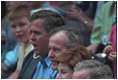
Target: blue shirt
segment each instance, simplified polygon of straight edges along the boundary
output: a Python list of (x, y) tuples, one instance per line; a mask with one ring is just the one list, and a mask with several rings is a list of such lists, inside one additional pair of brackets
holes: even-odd
[(51, 67), (51, 62), (47, 56), (45, 59), (42, 59), (40, 56), (40, 61), (38, 63), (36, 71), (33, 77), (33, 79), (55, 79), (57, 74), (57, 71), (53, 70)]

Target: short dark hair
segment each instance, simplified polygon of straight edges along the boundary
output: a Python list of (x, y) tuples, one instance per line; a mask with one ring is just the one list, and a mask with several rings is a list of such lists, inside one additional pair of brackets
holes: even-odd
[(30, 20), (31, 22), (38, 19), (44, 19), (44, 23), (46, 31), (48, 32), (55, 28), (55, 27), (59, 27), (66, 24), (65, 23), (63, 16), (62, 16), (59, 14), (50, 10), (42, 10), (40, 11), (39, 11), (33, 14), (30, 18)]
[(92, 79), (112, 79), (113, 78), (113, 74), (111, 68), (107, 65), (100, 62), (96, 60), (83, 60), (85, 61), (78, 62), (75, 67), (74, 69), (75, 71), (88, 70), (89, 72), (89, 77), (87, 78)]
[(74, 28), (71, 26), (62, 26), (54, 29), (50, 32), (50, 36), (51, 36), (61, 31), (64, 31), (66, 34), (68, 38), (67, 45), (68, 48), (72, 48), (76, 46), (83, 45), (83, 42), (82, 37), (79, 31)]

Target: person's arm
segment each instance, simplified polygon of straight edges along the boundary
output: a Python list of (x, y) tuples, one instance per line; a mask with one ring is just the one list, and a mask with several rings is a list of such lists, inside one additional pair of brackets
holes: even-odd
[(88, 17), (87, 16), (83, 16), (82, 20), (81, 18), (81, 23), (83, 23), (88, 29), (91, 34), (93, 28), (94, 22)]
[(90, 53), (92, 54), (96, 52), (98, 48), (99, 45), (97, 44), (92, 44), (88, 46), (87, 49), (89, 52)]
[(92, 32), (93, 24), (94, 24), (92, 20), (87, 16), (85, 14), (80, 8), (72, 8), (67, 11), (67, 16), (69, 19), (78, 21), (83, 24), (87, 27), (90, 33)]
[(9, 79), (17, 79), (20, 73), (20, 70), (17, 70), (11, 74), (8, 78)]

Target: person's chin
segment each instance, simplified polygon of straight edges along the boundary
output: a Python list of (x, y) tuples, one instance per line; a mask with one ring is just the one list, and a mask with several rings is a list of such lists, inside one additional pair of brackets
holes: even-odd
[(54, 62), (52, 62), (51, 68), (55, 70), (57, 70), (58, 66), (58, 64)]

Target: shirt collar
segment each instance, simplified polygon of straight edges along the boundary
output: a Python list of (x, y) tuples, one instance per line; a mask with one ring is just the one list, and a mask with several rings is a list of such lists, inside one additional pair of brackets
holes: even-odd
[(44, 59), (43, 60), (41, 56), (40, 55), (40, 59), (45, 61), (46, 64), (49, 68), (51, 64), (51, 63), (50, 59), (47, 57)]
[(50, 59), (47, 57), (44, 59), (48, 67), (50, 67), (51, 63)]

